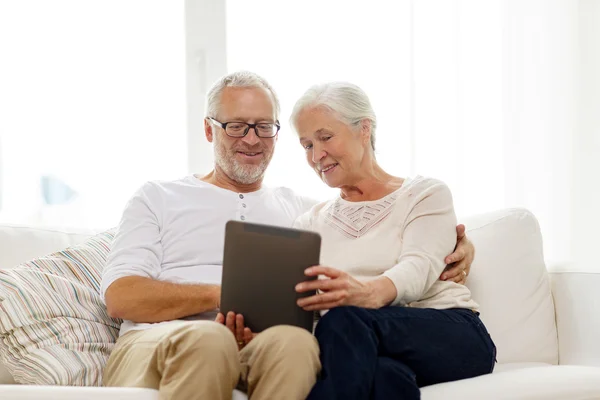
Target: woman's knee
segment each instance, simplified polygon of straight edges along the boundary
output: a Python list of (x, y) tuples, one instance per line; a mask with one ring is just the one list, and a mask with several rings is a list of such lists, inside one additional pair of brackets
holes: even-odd
[(363, 308), (352, 306), (345, 306), (341, 307), (337, 307), (330, 310), (321, 318), (317, 325), (317, 329), (316, 334), (319, 335), (319, 332), (325, 329), (329, 331), (333, 330), (345, 332), (350, 327), (354, 326), (355, 328), (357, 323), (367, 321), (368, 319), (368, 311)]

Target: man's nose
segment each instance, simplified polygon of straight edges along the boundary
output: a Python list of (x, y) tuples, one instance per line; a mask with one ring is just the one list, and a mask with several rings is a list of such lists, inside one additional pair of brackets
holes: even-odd
[(251, 146), (260, 143), (260, 139), (257, 134), (256, 128), (254, 127), (254, 128), (250, 127), (248, 132), (247, 133), (241, 140)]

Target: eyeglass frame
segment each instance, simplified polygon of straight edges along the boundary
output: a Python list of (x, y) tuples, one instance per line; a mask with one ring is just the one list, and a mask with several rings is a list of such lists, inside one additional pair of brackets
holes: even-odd
[[(251, 124), (246, 122), (240, 121), (229, 121), (224, 123), (217, 120), (211, 117), (206, 117), (215, 123), (222, 128), (225, 132), (227, 136), (234, 138), (241, 138), (245, 137), (249, 133), (250, 129), (254, 129), (256, 136), (260, 138), (274, 138), (278, 133), (281, 127), (279, 121), (271, 122), (263, 122)], [(241, 136), (233, 136), (227, 133), (226, 126), (231, 123), (238, 123), (247, 125), (247, 128)], [(258, 131), (257, 126), (263, 124), (271, 124), (277, 127), (277, 129), (273, 135), (274, 136), (261, 136)]]

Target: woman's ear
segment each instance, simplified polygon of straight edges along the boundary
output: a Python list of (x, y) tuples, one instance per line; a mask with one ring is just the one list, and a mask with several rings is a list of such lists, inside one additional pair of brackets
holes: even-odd
[(369, 119), (364, 119), (360, 121), (361, 131), (361, 138), (363, 142), (363, 144), (369, 144), (370, 147), (371, 133), (372, 129), (371, 122)]

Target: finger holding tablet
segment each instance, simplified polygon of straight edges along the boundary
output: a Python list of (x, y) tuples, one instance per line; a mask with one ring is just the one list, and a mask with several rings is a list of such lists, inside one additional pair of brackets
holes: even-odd
[(240, 350), (244, 347), (249, 344), (252, 339), (257, 335), (250, 330), (250, 328), (244, 326), (244, 318), (242, 314), (236, 314), (233, 312), (228, 312), (226, 317), (223, 313), (218, 313), (215, 321), (226, 326), (230, 330), (234, 336)]

